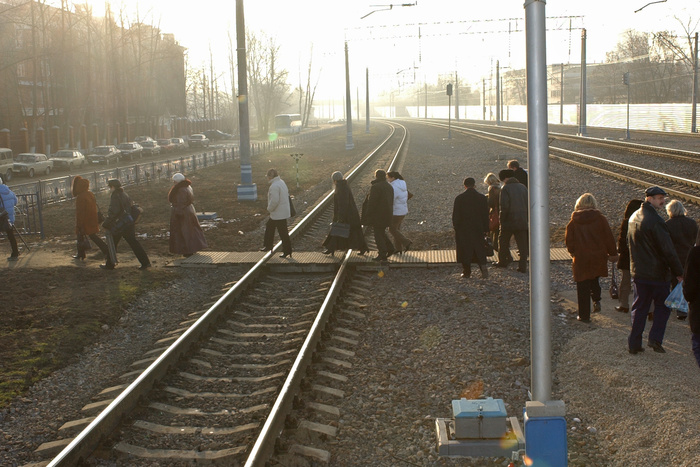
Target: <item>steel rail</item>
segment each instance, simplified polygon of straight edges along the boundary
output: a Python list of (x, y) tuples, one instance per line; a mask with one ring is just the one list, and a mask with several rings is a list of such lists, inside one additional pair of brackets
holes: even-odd
[[(228, 312), (235, 299), (243, 293), (249, 285), (262, 271), (264, 266), (281, 247), (281, 240), (265, 256), (249, 269), (243, 277), (212, 305), (209, 309), (130, 384), (83, 430), (56, 456), (49, 462), (48, 467), (69, 466), (78, 465), (90, 456), (93, 451), (118, 427), (124, 417), (136, 407), (140, 399), (146, 396), (152, 388), (190, 349), (209, 329), (223, 313)], [(290, 231), (290, 236), (303, 231), (332, 199), (332, 191)], [(391, 133), (370, 153), (362, 161), (350, 174), (354, 175), (375, 157), (393, 136), (395, 131), (393, 127)]]
[[(301, 382), (308, 368), (311, 364), (315, 350), (327, 323), (346, 277), (350, 258), (353, 250), (348, 250), (323, 304), (291, 369), (256, 441), (245, 463), (246, 467), (263, 467), (274, 453), (276, 441), (284, 429), (284, 423), (293, 406), (294, 399), (299, 392)], [(389, 166), (389, 171), (398, 165), (408, 136), (408, 132), (403, 125), (396, 124), (404, 128), (404, 135), (396, 152)], [(350, 175), (356, 174), (359, 168), (358, 166)]]
[[(548, 132), (548, 135), (557, 140), (588, 144), (594, 146), (619, 149), (623, 149), (635, 153), (662, 157), (696, 163), (700, 163), (700, 152), (657, 146), (653, 146), (625, 141), (597, 138), (586, 136), (581, 136), (564, 133), (552, 132)], [(483, 127), (491, 129), (495, 128), (522, 133), (526, 133), (526, 129), (510, 126), (497, 126), (481, 123), (462, 123), (478, 127)], [(462, 129), (469, 130), (471, 128), (461, 127), (453, 123), (452, 127), (456, 129)], [(669, 136), (677, 134), (674, 133)]]
[[(609, 160), (599, 157), (559, 148), (549, 147), (550, 158), (608, 175), (645, 187), (649, 186), (650, 182), (638, 179), (575, 161), (552, 154), (559, 154), (571, 157), (576, 157), (596, 162), (662, 179), (676, 184), (680, 184), (700, 190), (700, 181), (692, 180), (619, 162)], [(527, 141), (511, 137), (489, 133), (484, 131), (458, 127), (452, 129), (464, 133), (519, 149), (527, 149)], [(662, 188), (670, 194), (687, 201), (700, 205), (700, 197), (679, 191), (664, 185)], [(428, 123), (428, 125), (445, 127), (445, 124)]]

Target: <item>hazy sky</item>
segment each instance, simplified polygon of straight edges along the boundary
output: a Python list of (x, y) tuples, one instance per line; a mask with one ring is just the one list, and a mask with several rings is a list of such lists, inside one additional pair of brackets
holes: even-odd
[[(491, 71), (497, 59), (502, 67), (523, 68), (525, 59), (524, 2), (497, 0), (478, 2), (462, 0), (419, 0), (416, 6), (387, 9), (391, 2), (346, 0), (245, 0), (246, 29), (257, 32), (263, 31), (278, 41), (293, 85), (299, 84), (299, 75), (305, 75), (312, 43), (315, 73), (321, 72), (317, 94), (344, 94), (344, 67), (343, 40), (349, 41), (352, 88), (364, 89), (365, 68), (369, 68), (372, 93), (384, 87), (409, 87), (415, 82), (434, 81), (436, 75), (458, 71), (463, 80), (477, 82)], [(682, 34), (682, 26), (673, 16), (680, 18), (693, 31), (699, 30), (700, 0), (672, 0), (647, 6), (637, 13), (649, 0), (562, 0), (546, 2), (547, 28), (547, 63), (580, 62), (581, 28), (587, 28), (587, 62), (603, 61), (606, 52), (614, 49), (620, 33), (628, 28), (648, 32), (666, 29)], [(182, 45), (188, 48), (190, 64), (197, 67), (209, 58), (209, 46), (220, 59), (220, 71), (228, 70), (228, 30), (235, 41), (235, 0), (162, 1), (150, 0), (124, 0), (112, 3), (113, 12), (123, 8), (133, 19), (137, 4), (141, 18), (160, 26), (162, 32), (173, 33)], [(104, 10), (104, 1), (91, 1), (96, 15)]]

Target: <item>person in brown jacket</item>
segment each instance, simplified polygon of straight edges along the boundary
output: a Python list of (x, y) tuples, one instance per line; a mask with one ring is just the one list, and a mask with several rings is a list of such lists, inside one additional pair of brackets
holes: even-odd
[(76, 234), (78, 238), (78, 249), (77, 254), (72, 257), (79, 260), (84, 260), (86, 256), (86, 250), (83, 246), (85, 241), (83, 237), (87, 237), (95, 243), (107, 259), (109, 255), (106, 243), (96, 234), (99, 232), (98, 211), (95, 195), (89, 190), (89, 180), (76, 175), (72, 182), (71, 190), (72, 194), (76, 199)]
[(592, 297), (594, 305), (593, 312), (601, 312), (601, 289), (598, 279), (608, 275), (607, 261), (618, 261), (615, 240), (607, 220), (598, 209), (597, 203), (593, 195), (585, 192), (577, 201), (569, 223), (566, 228), (565, 240), (566, 246), (573, 259), (573, 274), (577, 287), (578, 309), (578, 320), (584, 322), (590, 322), (590, 305)]
[(168, 200), (171, 204), (170, 234), (169, 243), (169, 252), (181, 255), (188, 257), (201, 250), (208, 247), (207, 243), (197, 217), (195, 209), (193, 205), (194, 196), (190, 180), (186, 179), (182, 173), (177, 173), (172, 176), (173, 185), (168, 194)]

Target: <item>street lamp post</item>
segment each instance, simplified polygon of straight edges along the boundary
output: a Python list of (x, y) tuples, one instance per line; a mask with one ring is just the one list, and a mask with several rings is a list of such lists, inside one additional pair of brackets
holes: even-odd
[(237, 45), (238, 77), (239, 84), (238, 95), (239, 111), (240, 153), (241, 183), (237, 188), (238, 199), (253, 201), (257, 200), (257, 189), (256, 184), (252, 183), (252, 171), (250, 147), (250, 134), (248, 104), (247, 75), (247, 64), (245, 38), (245, 26), (243, 0), (236, 0), (236, 23)]
[(630, 140), (630, 73), (626, 71), (623, 75), (623, 83), (627, 88), (627, 101), (626, 130), (626, 140)]
[(346, 116), (347, 134), (345, 150), (350, 150), (354, 148), (354, 145), (352, 137), (352, 128), (351, 105), (350, 83), (349, 72), (348, 45), (347, 40), (345, 43), (345, 61), (346, 83)]
[(451, 103), (452, 89), (452, 85), (450, 82), (448, 85), (447, 83), (447, 88), (446, 92), (448, 97), (448, 139), (451, 139)]

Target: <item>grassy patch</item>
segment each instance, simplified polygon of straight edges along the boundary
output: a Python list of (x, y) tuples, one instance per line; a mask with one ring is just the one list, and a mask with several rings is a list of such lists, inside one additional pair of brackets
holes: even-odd
[(25, 270), (19, 269), (7, 274), (6, 279), (17, 285), (13, 287), (14, 300), (3, 301), (3, 312), (0, 316), (0, 359), (3, 363), (0, 372), (0, 407), (6, 406), (13, 397), (23, 394), (32, 384), (74, 361), (83, 349), (97, 340), (102, 333), (102, 325), (113, 326), (117, 324), (125, 308), (143, 292), (156, 288), (179, 274), (177, 270), (154, 269), (145, 274), (135, 269), (119, 271), (114, 274), (96, 274), (94, 269), (61, 267), (41, 270)]

